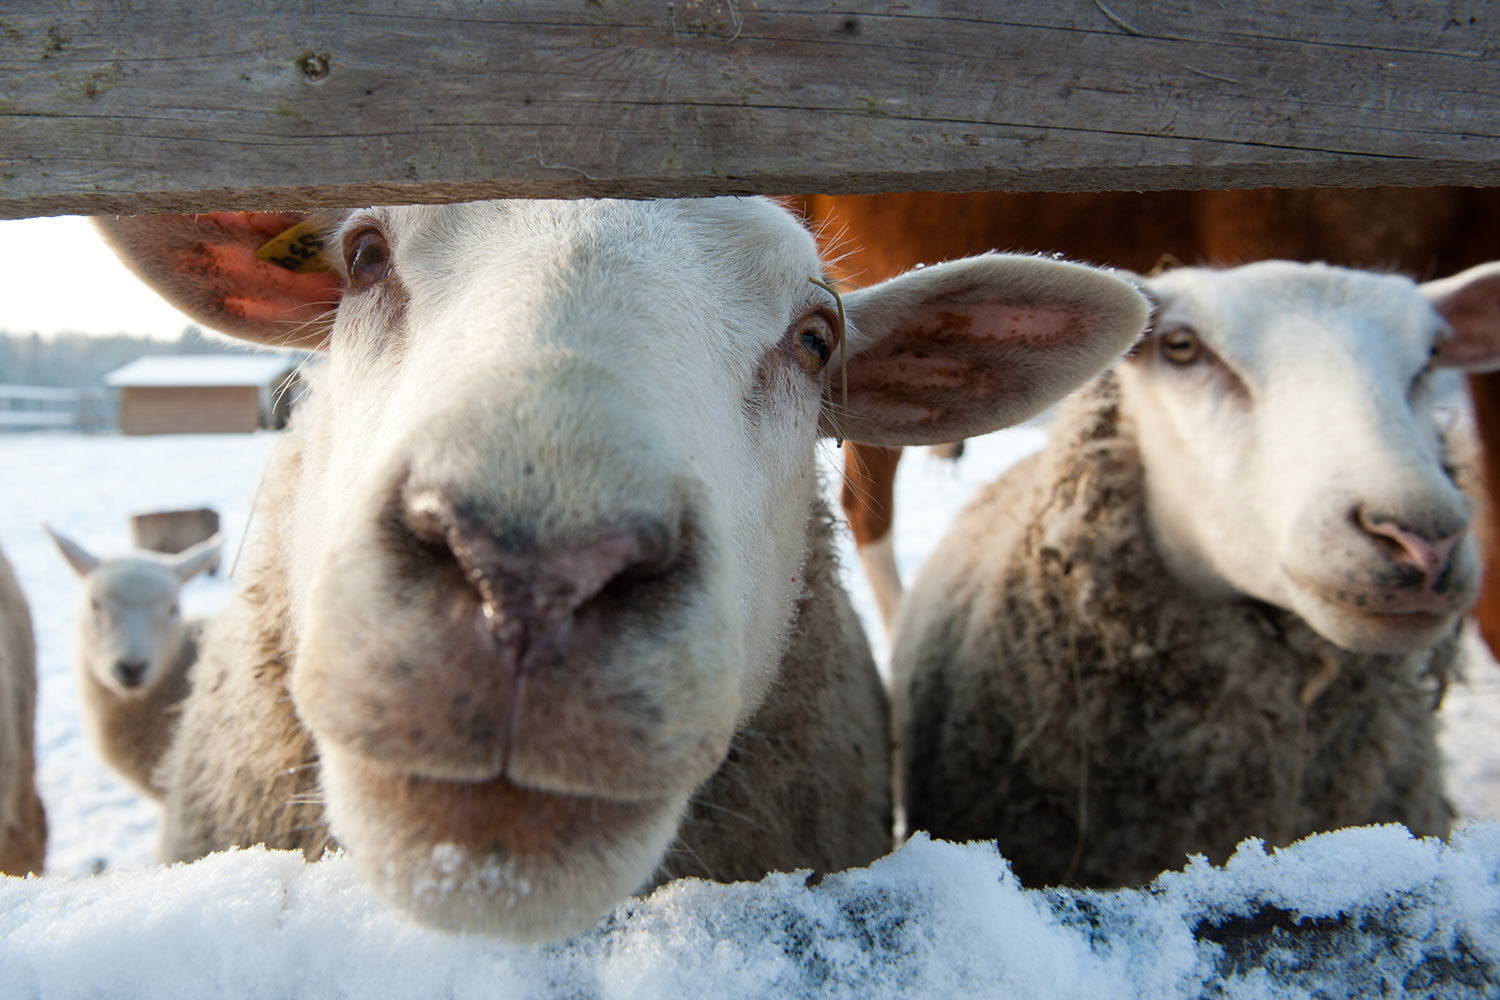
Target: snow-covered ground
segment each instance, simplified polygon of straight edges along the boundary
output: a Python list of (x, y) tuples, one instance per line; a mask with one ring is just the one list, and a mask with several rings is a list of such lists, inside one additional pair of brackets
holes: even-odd
[[(985, 850), (922, 843), (818, 896), (782, 878), (758, 895), (751, 887), (672, 886), (644, 902), (627, 904), (572, 957), (553, 950), (525, 955), (483, 942), (442, 939), (402, 923), (365, 897), (342, 860), (310, 869), (290, 857), (255, 852), (167, 873), (137, 871), (154, 857), (157, 811), (105, 768), (84, 735), (71, 662), (71, 631), (78, 585), (40, 528), (45, 520), (101, 554), (125, 548), (131, 512), (210, 505), (222, 514), (228, 553), (220, 578), (190, 582), (183, 594), (187, 613), (203, 613), (221, 604), (233, 586), (224, 576), (243, 532), (260, 469), (275, 435), (132, 438), (49, 435), (0, 437), (0, 478), (8, 496), (0, 511), (0, 539), (30, 600), (39, 643), (39, 779), (51, 826), (47, 880), (0, 890), (0, 971), (17, 958), (30, 975), (23, 995), (131, 994), (165, 967), (157, 944), (144, 952), (128, 942), (134, 930), (174, 951), (169, 967), (181, 970), (182, 995), (221, 994), (225, 983), (240, 983), (239, 995), (293, 995), (276, 963), (299, 963), (310, 995), (400, 995), (398, 967), (422, 963), (441, 969), (459, 951), (477, 957), (425, 986), (426, 995), (465, 994), (467, 983), (516, 984), (520, 995), (613, 993), (600, 977), (619, 984), (618, 995), (674, 996), (687, 962), (700, 983), (723, 984), (731, 974), (801, 986), (781, 993), (794, 996), (810, 987), (806, 965), (786, 950), (794, 926), (843, 928), (821, 945), (830, 983), (851, 992), (873, 982), (869, 996), (902, 994), (875, 967), (892, 959), (888, 947), (932, 949), (914, 957), (923, 995), (941, 995), (944, 981), (959, 989), (993, 967), (1046, 987), (1036, 995), (1102, 995), (1128, 965), (1142, 988), (1179, 979), (1203, 961), (1187, 942), (1153, 944), (1147, 953), (1121, 939), (1105, 944), (1059, 917), (1040, 894), (1018, 892)], [(1024, 428), (976, 439), (957, 465), (911, 452), (898, 476), (896, 555), (908, 580), (974, 490), (1044, 441), (1042, 430)], [(1469, 681), (1449, 692), (1444, 712), (1451, 790), (1463, 816), (1500, 818), (1500, 671), (1476, 643)], [(1490, 895), (1467, 907), (1499, 906), (1500, 832), (1479, 826), (1454, 871), (1468, 864)], [(871, 596), (846, 539), (845, 574), (882, 666), (889, 650)], [(874, 906), (878, 898), (907, 916), (876, 920), (858, 933), (848, 926), (850, 906)], [(1437, 849), (1387, 838), (1379, 849), (1410, 864)], [(335, 948), (359, 965), (354, 980), (330, 964), (327, 948)], [(829, 445), (823, 455), (832, 499), (842, 455)], [(996, 936), (988, 917), (1016, 922), (1018, 937)], [(1320, 849), (1341, 857), (1367, 843), (1354, 838)], [(149, 890), (150, 907), (118, 907), (118, 902)], [(1054, 951), (1033, 954), (1026, 934), (1046, 937)], [(85, 958), (121, 978), (79, 972)], [(969, 900), (952, 897), (967, 880), (977, 888)], [(1383, 868), (1368, 878), (1374, 886), (1397, 876)], [(89, 883), (71, 878), (104, 869), (109, 875)], [(1093, 948), (1095, 964), (1068, 965)], [(337, 910), (337, 929), (315, 926)], [(727, 905), (732, 915), (702, 916)], [(1160, 913), (1146, 921), (1160, 931)]]
[(621, 905), (596, 927), (564, 946), (516, 949), (482, 938), (442, 934), (412, 925), (377, 902), (357, 881), (347, 856), (309, 865), (290, 852), (240, 851), (168, 870), (111, 872), (88, 884), (74, 880), (13, 881), (0, 896), (0, 992), (9, 997), (358, 998), (757, 998), (1116, 1000), (1219, 998), (1493, 997), (1500, 988), (1500, 825), (1484, 822), (1455, 834), (1451, 846), (1415, 840), (1401, 827), (1360, 828), (1316, 837), (1270, 855), (1250, 841), (1219, 871), (1199, 861), (1159, 878), (1150, 889), (1107, 894), (1022, 891), (991, 846), (936, 843), (921, 835), (870, 868), (833, 875), (809, 889), (802, 873), (774, 874), (758, 884), (721, 885), (686, 879)]

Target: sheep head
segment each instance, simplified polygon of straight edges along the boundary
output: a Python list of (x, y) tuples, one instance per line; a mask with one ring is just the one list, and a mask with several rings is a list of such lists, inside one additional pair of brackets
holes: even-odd
[(1173, 570), (1210, 593), (1248, 596), (1294, 611), (1332, 642), (1353, 651), (1399, 653), (1425, 647), (1447, 632), (1477, 596), (1478, 570), (1468, 502), (1454, 482), (1444, 427), (1465, 404), (1460, 383), (1447, 369), (1500, 366), (1500, 269), (1489, 264), (1444, 281), (1420, 285), (1400, 276), (1275, 261), (1224, 270), (1182, 268), (1146, 280), (1147, 291), (1158, 303), (1149, 337), (1120, 370), (1122, 393), (1142, 450), (1153, 533)]

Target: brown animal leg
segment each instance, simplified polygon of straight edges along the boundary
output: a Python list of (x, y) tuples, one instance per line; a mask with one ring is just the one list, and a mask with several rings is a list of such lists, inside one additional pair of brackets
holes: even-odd
[(1469, 376), (1469, 388), (1473, 402), (1475, 422), (1483, 453), (1482, 471), (1488, 503), (1476, 514), (1475, 527), (1486, 572), (1474, 611), (1483, 639), (1493, 655), (1500, 656), (1500, 578), (1500, 533), (1497, 529), (1496, 491), (1500, 486), (1500, 373), (1488, 373)]
[(900, 600), (902, 588), (894, 558), (890, 535), (894, 508), (894, 480), (902, 449), (859, 444), (847, 442), (844, 482), (841, 494), (841, 504), (851, 528), (867, 577), (871, 584), (887, 633), (892, 629)]

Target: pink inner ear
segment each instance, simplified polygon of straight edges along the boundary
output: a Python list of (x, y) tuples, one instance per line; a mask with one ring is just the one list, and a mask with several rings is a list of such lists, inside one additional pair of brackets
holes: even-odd
[(849, 395), (862, 397), (850, 406), (877, 410), (915, 425), (944, 422), (966, 403), (1011, 395), (1032, 382), (1032, 373), (1046, 365), (1049, 353), (1075, 347), (1081, 318), (1075, 310), (1054, 305), (984, 302), (971, 305), (947, 305), (919, 312), (909, 322), (849, 362)]
[(1452, 336), (1439, 342), (1437, 358), (1443, 364), (1461, 368), (1490, 367), (1500, 363), (1500, 295), (1477, 288), (1458, 293), (1451, 300), (1441, 305), (1439, 310), (1454, 330)]
[(173, 268), (193, 282), (203, 293), (203, 305), (212, 313), (222, 316), (228, 329), (237, 329), (237, 319), (255, 322), (285, 322), (289, 329), (319, 316), (338, 304), (343, 290), (342, 278), (331, 272), (296, 273), (256, 258), (255, 251), (268, 239), (296, 222), (299, 217), (270, 213), (212, 213), (197, 219), (207, 223), (201, 240), (183, 248), (175, 256)]

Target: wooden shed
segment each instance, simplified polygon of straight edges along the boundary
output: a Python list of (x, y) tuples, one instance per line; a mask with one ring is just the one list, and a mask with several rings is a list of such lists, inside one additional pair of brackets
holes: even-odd
[(286, 422), (300, 358), (287, 355), (164, 355), (139, 358), (105, 376), (105, 384), (119, 390), (119, 430), (131, 435), (182, 433), (246, 433), (263, 428), (281, 428)]

